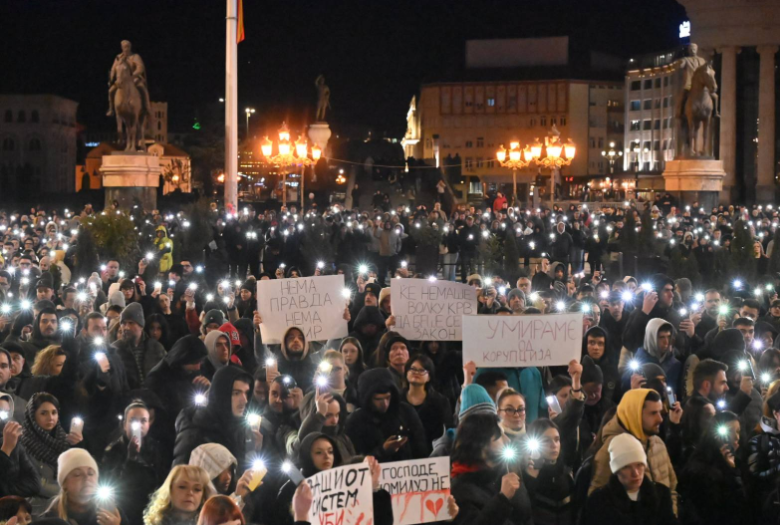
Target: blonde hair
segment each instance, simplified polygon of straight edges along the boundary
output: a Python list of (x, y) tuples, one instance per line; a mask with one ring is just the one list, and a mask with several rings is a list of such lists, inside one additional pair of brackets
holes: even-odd
[(171, 487), (181, 475), (185, 476), (188, 480), (200, 483), (203, 487), (204, 491), (198, 511), (202, 507), (206, 500), (212, 496), (212, 487), (208, 473), (202, 467), (186, 465), (178, 465), (171, 470), (166, 479), (159, 489), (153, 494), (148, 505), (144, 511), (143, 518), (144, 525), (160, 525), (163, 521), (165, 514), (171, 507)]
[(31, 368), (31, 373), (35, 376), (47, 376), (52, 374), (53, 364), (56, 357), (68, 355), (64, 351), (60, 345), (49, 345), (38, 353)]

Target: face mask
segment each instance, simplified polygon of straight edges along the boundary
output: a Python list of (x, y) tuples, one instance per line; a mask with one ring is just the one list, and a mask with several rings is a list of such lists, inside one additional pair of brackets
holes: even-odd
[(322, 433), (328, 436), (333, 437), (337, 435), (338, 431), (338, 425), (334, 426), (323, 426), (322, 429)]

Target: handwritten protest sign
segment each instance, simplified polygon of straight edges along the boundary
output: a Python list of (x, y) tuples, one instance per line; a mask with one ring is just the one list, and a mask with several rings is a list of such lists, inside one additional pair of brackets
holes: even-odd
[(582, 339), (583, 335), (582, 314), (578, 313), (562, 314), (505, 316), (463, 316), (463, 362), (474, 361), (478, 367), (511, 367), (556, 366), (566, 365), (573, 359), (579, 361), (582, 351)]
[(450, 493), (450, 461), (448, 457), (436, 457), (417, 460), (383, 463), (380, 479), (380, 486), (391, 494), (393, 507), (394, 525), (409, 525), (448, 520), (449, 516), (446, 501)]
[(261, 333), (264, 344), (277, 344), (281, 342), (287, 329), (294, 326), (302, 330), (307, 341), (322, 341), (334, 338), (340, 338), (348, 335), (347, 322), (343, 318), (346, 302), (342, 295), (344, 287), (344, 275), (339, 275), (290, 279), (261, 280), (257, 282), (257, 307), (263, 321), (261, 325)]
[(312, 518), (311, 523), (315, 525), (373, 525), (374, 521), (373, 510), (373, 493), (371, 476), (367, 462), (322, 471), (307, 479), (313, 494), (313, 501), (311, 509)]
[(458, 341), (462, 339), (461, 320), (462, 315), (476, 314), (478, 306), (475, 289), (465, 284), (438, 280), (432, 282), (426, 279), (392, 279), (391, 284), (391, 299), (392, 311), (396, 321), (394, 329), (403, 336), (411, 340)]

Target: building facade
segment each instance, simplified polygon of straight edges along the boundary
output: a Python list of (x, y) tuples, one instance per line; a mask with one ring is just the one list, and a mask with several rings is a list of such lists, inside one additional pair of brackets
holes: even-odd
[(719, 124), (719, 155), (726, 173), (721, 196), (721, 203), (742, 202), (776, 202), (778, 180), (777, 142), (778, 104), (776, 55), (780, 44), (780, 3), (776, 0), (678, 0), (685, 7), (690, 20), (691, 34), (690, 41), (698, 44), (700, 56), (712, 59), (718, 76), (721, 113)]
[(77, 102), (55, 95), (0, 95), (0, 186), (10, 195), (32, 194), (43, 191), (69, 193), (74, 191), (74, 174), (77, 152)]
[[(406, 156), (433, 166), (460, 166), (461, 180), (449, 180), (464, 198), (475, 199), (485, 193), (500, 191), (512, 195), (512, 172), (500, 165), (496, 159), (497, 149), (518, 140), (522, 146), (544, 140), (554, 125), (563, 140), (571, 139), (578, 148), (573, 163), (562, 171), (572, 193), (581, 192), (589, 177), (607, 173), (607, 161), (601, 154), (610, 142), (623, 143), (624, 121), (624, 83), (619, 80), (581, 80), (588, 74), (574, 74), (567, 36), (548, 39), (533, 39), (481, 41), (478, 46), (467, 42), (465, 80), (435, 82), (422, 85), (418, 96), (414, 97), (407, 112), (407, 131), (401, 142)], [(528, 201), (540, 170), (533, 165), (518, 172), (518, 198)], [(548, 53), (528, 64), (529, 49)], [(501, 61), (495, 64), (495, 57), (501, 55)], [(488, 63), (480, 68), (481, 60)], [(514, 50), (516, 59), (509, 56)]]

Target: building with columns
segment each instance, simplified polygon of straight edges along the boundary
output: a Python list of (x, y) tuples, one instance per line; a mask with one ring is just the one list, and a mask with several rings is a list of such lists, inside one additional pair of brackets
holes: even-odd
[(780, 0), (677, 0), (685, 7), (691, 22), (691, 41), (699, 45), (699, 55), (712, 58), (718, 76), (721, 114), (719, 130), (719, 157), (723, 162), (726, 177), (723, 182), (722, 203), (743, 202), (776, 202), (778, 170), (777, 157), (777, 78), (776, 56), (780, 42)]

